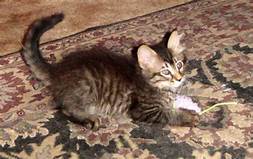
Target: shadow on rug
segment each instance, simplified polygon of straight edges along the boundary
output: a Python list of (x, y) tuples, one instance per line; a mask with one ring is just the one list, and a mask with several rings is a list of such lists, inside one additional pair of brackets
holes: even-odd
[(231, 101), (237, 101), (238, 105), (227, 106), (215, 109), (213, 113), (208, 113), (207, 118), (216, 119), (212, 124), (202, 124), (196, 128), (149, 125), (141, 123), (133, 123), (127, 119), (111, 119), (105, 118), (101, 121), (108, 126), (96, 132), (91, 131), (70, 122), (65, 117), (50, 106), (50, 98), (45, 90), (31, 76), (28, 69), (24, 64), (18, 52), (0, 58), (0, 146), (0, 158), (7, 158), (130, 158), (216, 158), (253, 158), (253, 141), (252, 137), (253, 123), (253, 71), (253, 0), (232, 0), (228, 1), (214, 0), (203, 0), (173, 8), (109, 26), (93, 29), (62, 39), (44, 44), (40, 47), (49, 61), (56, 62), (65, 56), (61, 52), (75, 48), (82, 48), (89, 49), (95, 47), (103, 47), (118, 53), (129, 54), (133, 48), (143, 43), (154, 44), (160, 41), (165, 33), (176, 28), (181, 32), (187, 33), (184, 40), (187, 50), (186, 54), (189, 60), (187, 77), (193, 82), (189, 87), (188, 92), (199, 99), (202, 105), (207, 106), (210, 101), (224, 102)]

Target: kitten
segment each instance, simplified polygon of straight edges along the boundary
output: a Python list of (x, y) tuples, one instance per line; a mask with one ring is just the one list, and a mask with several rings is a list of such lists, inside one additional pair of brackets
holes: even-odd
[[(86, 124), (95, 129), (99, 127), (99, 116), (108, 115), (121, 115), (125, 114), (137, 121), (143, 121), (151, 123), (167, 123), (173, 125), (193, 126), (198, 120), (198, 116), (192, 112), (184, 110), (176, 109), (172, 108), (173, 97), (169, 91), (163, 91), (163, 88), (171, 88), (176, 89), (183, 80), (183, 62), (174, 58), (167, 60), (161, 57), (169, 57), (169, 55), (160, 55), (148, 46), (144, 44), (138, 48), (137, 55), (137, 60), (131, 57), (111, 53), (105, 49), (101, 48), (95, 48), (88, 51), (80, 50), (71, 53), (59, 63), (53, 64), (48, 64), (43, 58), (39, 49), (39, 41), (42, 34), (64, 19), (64, 15), (60, 13), (37, 20), (30, 26), (24, 38), (23, 43), (24, 47), (22, 52), (22, 56), (24, 60), (36, 77), (40, 80), (47, 86), (54, 97), (55, 101), (64, 113), (81, 123)], [(168, 42), (168, 49), (173, 55), (178, 54), (183, 50), (179, 42), (181, 37), (175, 30), (172, 34)]]

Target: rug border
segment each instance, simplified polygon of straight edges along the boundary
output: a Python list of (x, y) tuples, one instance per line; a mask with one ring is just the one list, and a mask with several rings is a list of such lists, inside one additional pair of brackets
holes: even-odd
[[(110, 27), (115, 27), (117, 28), (117, 32), (121, 32), (123, 31), (119, 26), (127, 23), (137, 21), (135, 20), (140, 19), (154, 16), (158, 16), (165, 11), (171, 10), (169, 11), (171, 12), (175, 11), (182, 12), (181, 7), (185, 6), (186, 7), (190, 5), (190, 4), (194, 4), (193, 8), (200, 7), (200, 6), (205, 6), (206, 3), (209, 3), (208, 7), (215, 5), (216, 5), (225, 1), (227, 0), (194, 0), (189, 2), (188, 2), (171, 7), (159, 10), (154, 12), (139, 16), (125, 20), (120, 21), (113, 23), (105, 25), (101, 25), (88, 28), (84, 30), (69, 35), (61, 38), (59, 38), (52, 40), (46, 42), (40, 43), (40, 47), (43, 48), (47, 45), (64, 41), (65, 39), (72, 38), (78, 35), (83, 34), (88, 34), (97, 30), (101, 30)], [(22, 48), (16, 51), (12, 52), (2, 56), (0, 56), (0, 58), (6, 58), (6, 57), (18, 55), (22, 50)], [(101, 36), (96, 36), (96, 38), (99, 38)], [(206, 7), (202, 7), (201, 10), (205, 8)]]

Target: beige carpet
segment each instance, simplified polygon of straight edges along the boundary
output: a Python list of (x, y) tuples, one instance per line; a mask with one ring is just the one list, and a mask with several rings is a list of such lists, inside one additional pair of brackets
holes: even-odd
[(32, 21), (40, 17), (48, 15), (57, 12), (64, 12), (66, 16), (66, 19), (54, 29), (44, 35), (41, 42), (51, 41), (57, 39), (82, 31), (87, 28), (114, 23), (120, 21), (129, 19), (156, 11), (188, 2), (192, 0), (126, 0), (128, 1), (120, 0), (81, 0), (83, 1), (66, 0), (0, 0), (0, 56), (14, 52), (20, 49), (19, 41), (21, 41), (25, 30)]

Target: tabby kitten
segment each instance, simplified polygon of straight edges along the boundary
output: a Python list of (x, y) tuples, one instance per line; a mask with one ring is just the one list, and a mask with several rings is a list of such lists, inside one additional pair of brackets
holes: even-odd
[[(90, 126), (95, 129), (99, 127), (99, 116), (108, 115), (121, 115), (125, 114), (135, 120), (156, 123), (168, 123), (172, 125), (182, 125), (193, 126), (198, 119), (198, 116), (192, 112), (173, 108), (172, 103), (173, 98), (170, 92), (161, 90), (164, 88), (171, 88), (175, 89), (180, 86), (183, 80), (183, 67), (184, 63), (173, 56), (172, 60), (165, 60), (152, 49), (146, 45), (139, 46), (137, 53), (137, 61), (131, 57), (116, 54), (108, 51), (102, 48), (95, 48), (88, 51), (80, 50), (71, 53), (59, 63), (53, 64), (48, 64), (43, 58), (39, 49), (39, 41), (42, 34), (53, 27), (54, 25), (63, 20), (64, 14), (55, 14), (36, 21), (31, 25), (26, 34), (23, 41), (24, 49), (23, 47), (22, 56), (26, 63), (34, 74), (40, 80), (47, 86), (54, 97), (55, 101), (64, 113), (73, 118), (77, 121)], [(168, 42), (168, 50), (174, 55), (182, 52), (183, 48), (179, 42), (181, 37), (175, 30), (172, 34)]]

